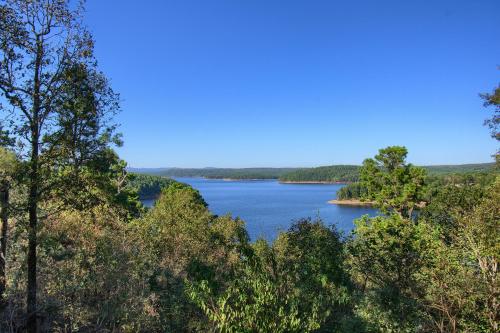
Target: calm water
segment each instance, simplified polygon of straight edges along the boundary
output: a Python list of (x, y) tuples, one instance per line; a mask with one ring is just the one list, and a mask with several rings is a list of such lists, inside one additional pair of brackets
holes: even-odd
[[(327, 201), (335, 198), (337, 190), (344, 185), (328, 184), (329, 185), (320, 184), (316, 185), (306, 184), (281, 184), (275, 180), (257, 181), (235, 181), (213, 180), (198, 178), (175, 178), (179, 181), (186, 183), (199, 190), (212, 212), (219, 215), (230, 213), (243, 219), (246, 223), (247, 229), (252, 240), (262, 237), (272, 241), (280, 230), (287, 230), (293, 221), (305, 217), (321, 217), (325, 224), (335, 224), (339, 230), (347, 232), (351, 231), (353, 227), (353, 220), (365, 214), (375, 215), (377, 211), (371, 208), (340, 206), (328, 204)], [(148, 200), (143, 203), (149, 207), (155, 202)]]

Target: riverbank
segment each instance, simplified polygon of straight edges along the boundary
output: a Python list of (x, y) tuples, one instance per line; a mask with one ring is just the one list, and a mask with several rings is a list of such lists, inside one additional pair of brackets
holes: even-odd
[(375, 204), (375, 202), (371, 201), (363, 201), (356, 199), (351, 199), (339, 200), (336, 199), (328, 201), (328, 203), (338, 205), (352, 206), (356, 206), (373, 207)]
[(346, 182), (336, 181), (335, 182), (329, 181), (281, 181), (280, 179), (279, 183), (284, 184), (328, 184), (332, 185), (339, 184), (347, 184), (350, 182)]
[(267, 181), (276, 180), (272, 178), (206, 178), (204, 179), (215, 180), (220, 180), (229, 182), (248, 181)]

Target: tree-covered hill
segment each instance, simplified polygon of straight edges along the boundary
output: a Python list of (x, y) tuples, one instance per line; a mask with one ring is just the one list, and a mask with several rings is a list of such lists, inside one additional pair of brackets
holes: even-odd
[[(360, 166), (354, 165), (334, 165), (311, 168), (129, 168), (128, 171), (136, 174), (140, 174), (165, 177), (201, 177), (213, 179), (278, 179), (284, 182), (353, 182), (358, 180)], [(429, 175), (463, 174), (468, 173), (488, 172), (494, 169), (494, 163), (481, 163), (477, 164), (424, 166)]]
[[(325, 166), (313, 168), (306, 168), (293, 171), (280, 177), (280, 181), (287, 182), (353, 182), (358, 181), (360, 166), (352, 165), (335, 165), (331, 166)], [(428, 175), (433, 176), (442, 176), (456, 174), (466, 174), (489, 173), (495, 169), (495, 163), (480, 163), (479, 164), (447, 165), (423, 166), (423, 168), (427, 170)]]
[(357, 180), (359, 176), (359, 166), (353, 165), (335, 165), (333, 166), (326, 166), (311, 168), (300, 169), (286, 174), (278, 178), (283, 182), (307, 182), (311, 181), (324, 182), (353, 182)]
[(200, 177), (218, 179), (276, 179), (289, 172), (297, 170), (297, 168), (156, 168), (152, 169), (142, 168), (138, 169), (130, 168), (129, 171), (144, 174), (169, 177)]
[(450, 174), (455, 173), (471, 173), (484, 172), (488, 172), (492, 171), (495, 167), (495, 163), (479, 163), (477, 164), (473, 164), (451, 165), (440, 165), (426, 166), (424, 167), (430, 175)]

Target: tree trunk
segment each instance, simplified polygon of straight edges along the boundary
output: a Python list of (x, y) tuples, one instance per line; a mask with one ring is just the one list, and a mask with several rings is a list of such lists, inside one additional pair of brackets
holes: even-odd
[(39, 189), (38, 170), (38, 135), (33, 135), (32, 151), (30, 177), (28, 208), (29, 215), (28, 238), (28, 253), (27, 264), (28, 268), (27, 303), (27, 315), (28, 321), (27, 323), (28, 333), (37, 333), (37, 248), (37, 226), (38, 218), (37, 214), (38, 208), (38, 193)]
[(29, 215), (28, 238), (28, 250), (27, 267), (28, 271), (27, 288), (27, 329), (28, 333), (37, 333), (38, 324), (37, 323), (37, 235), (38, 213), (39, 187), (39, 143), (41, 126), (39, 116), (41, 103), (40, 98), (40, 71), (43, 54), (43, 41), (37, 35), (37, 51), (34, 70), (33, 93), (33, 103), (31, 127), (31, 154), (29, 180), (29, 188), (28, 211)]
[(8, 228), (8, 219), (9, 197), (9, 191), (8, 184), (4, 183), (0, 185), (0, 217), (2, 225), (1, 229), (0, 242), (0, 305), (2, 308), (5, 303), (4, 295), (6, 288), (6, 252), (7, 248)]

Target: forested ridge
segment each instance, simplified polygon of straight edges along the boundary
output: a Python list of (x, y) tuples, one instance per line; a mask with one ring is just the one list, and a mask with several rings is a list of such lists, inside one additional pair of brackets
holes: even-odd
[(147, 168), (137, 169), (132, 168), (131, 171), (137, 173), (169, 177), (201, 177), (215, 179), (232, 179), (236, 180), (239, 179), (243, 180), (262, 179), (277, 179), (282, 175), (294, 170), (296, 168), (170, 168), (148, 169)]
[[(80, 9), (62, 1), (9, 0), (0, 2), (0, 92), (2, 100), (0, 132), (0, 332), (367, 332), (451, 332), (497, 333), (500, 322), (498, 264), (500, 253), (500, 178), (496, 172), (435, 176), (429, 170), (407, 163), (407, 148), (398, 145), (382, 148), (358, 168), (358, 183), (350, 187), (363, 198), (374, 202), (381, 215), (357, 219), (352, 234), (346, 235), (318, 219), (300, 218), (272, 242), (259, 239), (251, 243), (243, 220), (227, 215), (214, 215), (199, 192), (186, 184), (164, 178), (130, 174), (114, 149), (123, 143), (113, 120), (120, 108), (119, 97), (98, 67), (93, 48), (95, 42), (83, 22)], [(492, 113), (486, 123), (494, 140), (499, 140), (500, 87), (482, 96), (486, 109)], [(139, 193), (151, 194), (161, 187), (161, 193), (154, 207), (147, 209), (138, 201)], [(338, 172), (348, 178), (355, 167), (343, 166)]]
[[(309, 181), (326, 182), (346, 182), (346, 183), (358, 181), (360, 176), (360, 170), (361, 166), (351, 165), (332, 165), (313, 168), (305, 168), (287, 173), (279, 177), (280, 181), (303, 182)], [(429, 176), (452, 175), (457, 175), (495, 172), (495, 163), (481, 163), (479, 164), (449, 165), (423, 166), (422, 168), (426, 169)]]
[(285, 174), (278, 179), (281, 181), (297, 182), (306, 181), (331, 182), (352, 182), (357, 180), (359, 176), (359, 166), (351, 165), (336, 165), (332, 166), (325, 166), (313, 168), (307, 168), (301, 169)]
[[(133, 173), (166, 177), (202, 177), (212, 179), (231, 179), (235, 180), (270, 179), (278, 179), (284, 182), (299, 182), (303, 181), (320, 182), (353, 182), (359, 180), (359, 172), (360, 166), (354, 165), (334, 165), (311, 168), (129, 168), (128, 170)], [(430, 166), (424, 166), (430, 175), (462, 174), (467, 173), (489, 172), (494, 170), (494, 163), (483, 163), (479, 164), (450, 165)]]

